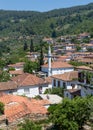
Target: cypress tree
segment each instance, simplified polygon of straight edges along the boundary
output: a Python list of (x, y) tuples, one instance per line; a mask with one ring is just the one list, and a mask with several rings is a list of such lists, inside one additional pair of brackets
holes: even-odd
[(30, 48), (30, 52), (34, 52), (33, 40), (31, 38)]
[(24, 51), (26, 51), (28, 47), (26, 41), (24, 44)]
[(40, 71), (41, 69), (41, 65), (45, 64), (44, 63), (44, 57), (43, 50), (43, 46), (41, 44), (40, 56), (39, 62), (40, 64)]

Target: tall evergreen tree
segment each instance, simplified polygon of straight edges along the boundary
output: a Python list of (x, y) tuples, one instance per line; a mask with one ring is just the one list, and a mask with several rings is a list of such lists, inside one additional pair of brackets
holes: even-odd
[(24, 44), (24, 50), (25, 52), (28, 48), (26, 41)]
[(34, 52), (33, 40), (31, 38), (30, 48), (30, 52)]
[(44, 58), (43, 49), (43, 45), (41, 45), (40, 56), (39, 60), (40, 66), (40, 71), (41, 69), (41, 65), (45, 64), (44, 63)]
[(56, 38), (56, 32), (57, 31), (53, 30), (52, 35), (53, 38)]

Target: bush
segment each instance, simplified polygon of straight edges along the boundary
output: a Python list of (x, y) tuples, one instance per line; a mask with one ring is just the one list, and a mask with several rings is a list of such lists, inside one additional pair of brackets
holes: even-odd
[(64, 93), (64, 89), (59, 87), (55, 87), (57, 88), (47, 89), (46, 88), (45, 94), (56, 94), (62, 97), (63, 97)]

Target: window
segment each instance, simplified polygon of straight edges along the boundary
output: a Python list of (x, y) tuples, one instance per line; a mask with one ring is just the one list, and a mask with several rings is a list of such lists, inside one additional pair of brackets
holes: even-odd
[(29, 94), (30, 92), (29, 88), (25, 88), (24, 91), (25, 94)]
[(78, 78), (79, 82), (84, 82), (84, 76), (85, 78), (84, 73), (85, 72), (79, 72), (78, 74)]
[(66, 93), (66, 97), (69, 97), (68, 93)]
[(58, 81), (58, 87), (60, 87), (60, 81)]
[(39, 89), (39, 94), (42, 94), (42, 86), (40, 86)]
[(12, 91), (10, 89), (9, 94), (12, 94)]
[(53, 82), (53, 86), (56, 86), (56, 80), (54, 78)]
[(66, 84), (67, 83), (63, 82), (63, 88), (66, 89)]
[(75, 90), (75, 84), (71, 84), (73, 90), (74, 88)]

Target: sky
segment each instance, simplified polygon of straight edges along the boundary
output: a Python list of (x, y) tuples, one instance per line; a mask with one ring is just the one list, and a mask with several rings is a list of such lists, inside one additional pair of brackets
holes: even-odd
[(70, 7), (75, 6), (81, 5), (85, 5), (91, 3), (93, 3), (93, 0), (0, 0), (0, 9), (7, 10), (19, 10), (17, 11), (21, 10), (24, 11), (22, 10), (31, 11), (35, 11), (44, 12), (49, 11), (55, 9)]

